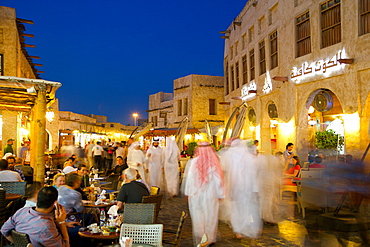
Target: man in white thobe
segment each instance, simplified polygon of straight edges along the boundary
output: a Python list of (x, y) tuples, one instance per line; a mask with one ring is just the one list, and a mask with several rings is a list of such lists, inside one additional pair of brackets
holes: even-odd
[(180, 157), (180, 152), (175, 140), (171, 137), (167, 137), (169, 138), (166, 138), (166, 146), (163, 152), (163, 156), (164, 168), (166, 183), (166, 189), (170, 196), (176, 196), (179, 192), (179, 164), (178, 164)]
[(139, 142), (135, 142), (131, 144), (128, 154), (127, 161), (127, 163), (129, 168), (132, 168), (137, 169), (141, 177), (142, 181), (146, 183), (145, 176), (146, 166), (145, 162), (146, 160), (145, 156), (143, 152), (140, 148), (140, 146)]
[(203, 235), (206, 234), (210, 244), (216, 242), (218, 227), (219, 200), (224, 198), (225, 193), (224, 188), (224, 181), (222, 169), (217, 154), (207, 141), (199, 144), (196, 150), (196, 157), (188, 161), (188, 170), (185, 188), (185, 195), (188, 196), (189, 208), (192, 220), (192, 224), (194, 245), (195, 246), (200, 242)]
[(163, 149), (159, 146), (159, 142), (158, 141), (154, 141), (152, 145), (148, 150), (146, 154), (147, 160), (147, 168), (149, 172), (149, 185), (152, 186), (162, 187), (162, 181), (163, 177), (162, 174), (163, 168), (162, 155)]
[(231, 143), (231, 147), (224, 153), (221, 159), (224, 169), (226, 169), (227, 179), (226, 177), (228, 191), (227, 192), (227, 199), (230, 203), (230, 221), (236, 238), (241, 238), (246, 236), (252, 239), (252, 243), (259, 236), (262, 224), (260, 213), (258, 194), (258, 186), (257, 175), (258, 167), (256, 161), (256, 156), (252, 155), (247, 148), (247, 142), (237, 139)]

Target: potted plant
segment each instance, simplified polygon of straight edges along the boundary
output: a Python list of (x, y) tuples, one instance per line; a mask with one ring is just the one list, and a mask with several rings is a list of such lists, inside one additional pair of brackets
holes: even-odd
[(334, 131), (330, 129), (329, 130), (321, 131), (317, 131), (315, 134), (315, 146), (322, 151), (326, 151), (328, 155), (334, 155), (338, 154), (338, 151), (342, 150), (342, 149), (344, 145), (344, 137), (339, 135)]
[(186, 151), (186, 154), (190, 156), (192, 158), (194, 154), (195, 149), (197, 145), (197, 142), (193, 141), (193, 142), (188, 143)]

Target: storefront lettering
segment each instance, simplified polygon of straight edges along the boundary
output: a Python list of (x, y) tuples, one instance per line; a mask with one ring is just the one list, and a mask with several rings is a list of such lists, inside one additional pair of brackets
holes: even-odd
[(256, 95), (257, 87), (255, 81), (253, 81), (248, 84), (242, 87), (241, 94), (242, 96), (242, 100), (245, 101)]
[(325, 75), (329, 75), (330, 73), (341, 69), (344, 68), (345, 64), (341, 64), (338, 60), (341, 59), (344, 52), (344, 50), (342, 50), (337, 52), (334, 56), (329, 59), (325, 60), (320, 60), (312, 62), (311, 63), (305, 62), (299, 67), (294, 67), (291, 71), (291, 79), (297, 83), (298, 83), (302, 80), (308, 77), (321, 74)]
[(272, 84), (271, 80), (269, 76), (266, 76), (265, 78), (264, 85), (262, 89), (262, 92), (265, 94), (267, 94), (272, 91)]

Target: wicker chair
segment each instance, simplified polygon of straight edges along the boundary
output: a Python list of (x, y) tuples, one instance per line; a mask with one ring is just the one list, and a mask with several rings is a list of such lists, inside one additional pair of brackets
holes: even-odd
[(101, 186), (102, 189), (116, 190), (117, 189), (118, 181), (120, 175), (112, 174), (114, 175), (109, 175), (106, 180), (106, 182), (111, 182), (111, 184), (105, 186)]
[(158, 247), (162, 247), (162, 239), (163, 225), (161, 224), (151, 224), (147, 225), (137, 224), (130, 224), (122, 223), (121, 227), (120, 238), (121, 240), (123, 236), (124, 237), (127, 237), (133, 239), (133, 243), (149, 244)]
[(159, 195), (143, 196), (142, 201), (142, 203), (154, 203), (155, 205), (155, 212), (154, 223), (157, 223), (158, 216), (160, 209), (163, 196), (163, 194), (157, 194)]
[[(6, 203), (5, 196), (6, 192), (5, 189), (1, 188), (0, 189), (0, 229), (6, 220)], [(4, 246), (4, 237), (1, 233), (0, 236), (0, 246)]]
[(17, 247), (31, 247), (33, 246), (30, 241), (29, 236), (27, 234), (18, 232), (14, 230), (12, 230), (12, 237), (14, 242), (14, 246)]
[(1, 187), (5, 189), (7, 193), (11, 193), (20, 194), (23, 196), (25, 196), (25, 194), (26, 186), (27, 182), (0, 182), (1, 186)]
[(179, 219), (179, 224), (177, 230), (164, 229), (163, 232), (166, 233), (176, 234), (174, 241), (169, 241), (163, 240), (163, 243), (170, 244), (177, 247), (180, 246), (181, 235), (183, 226), (186, 218), (187, 218), (187, 215), (185, 211), (182, 211), (181, 214), (180, 221)]
[(125, 203), (124, 206), (124, 211), (122, 217), (122, 221), (123, 223), (134, 224), (153, 224), (154, 222), (155, 210), (155, 204), (153, 203), (149, 204), (145, 203)]

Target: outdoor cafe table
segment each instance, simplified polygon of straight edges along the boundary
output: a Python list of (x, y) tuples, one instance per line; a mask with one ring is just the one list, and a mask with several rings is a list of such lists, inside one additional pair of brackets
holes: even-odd
[(79, 232), (79, 234), (81, 237), (93, 239), (100, 240), (107, 240), (118, 239), (120, 235), (120, 232), (110, 232), (110, 234), (108, 235), (104, 235), (104, 234), (100, 232), (101, 233), (93, 233), (89, 231), (82, 231), (84, 232)]
[(11, 201), (13, 201), (21, 198), (23, 196), (20, 194), (10, 193), (6, 193), (5, 195), (5, 199)]
[[(137, 243), (132, 243), (132, 247), (154, 247), (154, 245), (147, 244)], [(120, 245), (118, 244), (114, 244), (116, 245), (107, 245), (102, 247), (120, 247)]]
[(87, 208), (106, 208), (110, 207), (117, 204), (116, 203), (116, 202), (105, 203), (101, 203), (96, 205), (96, 204), (92, 202), (87, 202), (89, 203), (84, 203), (83, 206)]

